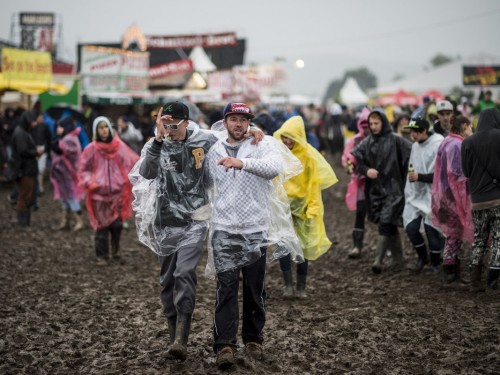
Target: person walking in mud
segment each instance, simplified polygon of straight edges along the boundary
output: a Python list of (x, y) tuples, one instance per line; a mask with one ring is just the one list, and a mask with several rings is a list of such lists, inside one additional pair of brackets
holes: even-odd
[(472, 126), (470, 120), (463, 116), (452, 116), (450, 123), (449, 133), (439, 147), (436, 158), (432, 191), (432, 217), (433, 225), (439, 228), (446, 237), (445, 245), (443, 253), (443, 287), (462, 287), (466, 286), (461, 277), (461, 260), (459, 255), (463, 242), (472, 243), (474, 232), (474, 226), (472, 218), (470, 194), (466, 178), (463, 173), (461, 165), (461, 148), (463, 140), (472, 134)]
[(369, 108), (364, 108), (361, 113), (357, 123), (358, 133), (347, 142), (342, 156), (342, 164), (351, 178), (347, 187), (347, 191), (345, 199), (347, 207), (350, 211), (355, 211), (355, 221), (352, 233), (353, 248), (348, 253), (348, 258), (355, 259), (360, 257), (363, 248), (366, 211), (365, 188), (365, 176), (359, 174), (355, 169), (356, 159), (351, 153), (354, 147), (355, 147), (370, 134), (368, 123), (368, 116), (370, 112)]
[(242, 336), (246, 354), (255, 359), (262, 359), (263, 351), (262, 347), (263, 339), (262, 332), (266, 321), (264, 280), (266, 271), (267, 231), (269, 226), (270, 208), (270, 197), (273, 186), (272, 180), (283, 170), (283, 163), (273, 143), (267, 141), (254, 145), (244, 138), (253, 117), (250, 108), (244, 103), (229, 103), (223, 111), (224, 125), (227, 130), (227, 140), (220, 140), (215, 144), (207, 155), (207, 166), (211, 182), (215, 191), (213, 216), (211, 222), (212, 227), (209, 242), (212, 251), (217, 283), (213, 333), (214, 337), (213, 349), (217, 356), (216, 362), (218, 367), (222, 369), (230, 367), (234, 364), (239, 321), (238, 294), (240, 272), (243, 278), (243, 303)]
[(308, 270), (308, 261), (316, 260), (330, 249), (332, 244), (327, 236), (323, 219), (324, 215), (324, 208), (321, 191), (335, 184), (338, 180), (333, 170), (323, 156), (307, 142), (305, 127), (302, 117), (294, 116), (289, 119), (274, 133), (274, 137), (284, 143), (300, 161), (304, 168), (303, 172), (287, 181), (284, 185), (290, 204), (294, 227), (301, 244), (304, 255), (305, 261), (297, 264), (296, 279), (296, 289), (293, 288), (292, 262), (289, 254), (279, 259), (285, 285), (283, 297), (288, 298), (296, 297), (300, 299), (306, 298), (306, 285)]
[(475, 134), (465, 139), (462, 144), (461, 157), (463, 173), (467, 177), (471, 193), (471, 204), (475, 230), (470, 263), (471, 291), (475, 292), (484, 291), (484, 286), (481, 281), (481, 277), (483, 269), (483, 257), (488, 245), (489, 238), (491, 237), (491, 251), (487, 283), (488, 288), (497, 289), (500, 272), (500, 146), (500, 111), (492, 108), (483, 110), (480, 114)]
[[(138, 155), (123, 142), (113, 132), (111, 124), (108, 118), (102, 116), (95, 119), (93, 125), (94, 140), (84, 149), (79, 172), (80, 184), (87, 192), (86, 206), (89, 213), (90, 223), (95, 232), (95, 252), (98, 266), (106, 266), (110, 260), (117, 262), (121, 261), (120, 248), (120, 241), (123, 221), (132, 215), (131, 200), (132, 202), (131, 184), (126, 176), (138, 159)], [(109, 232), (111, 236), (111, 257), (109, 253)]]
[(352, 150), (352, 154), (357, 160), (356, 170), (359, 174), (367, 177), (365, 187), (367, 203), (368, 220), (378, 225), (379, 234), (376, 249), (375, 261), (372, 266), (372, 271), (377, 274), (381, 273), (384, 257), (387, 250), (391, 250), (392, 256), (389, 267), (393, 269), (399, 269), (404, 266), (403, 249), (398, 227), (402, 225), (402, 215), (404, 207), (404, 189), (409, 158), (411, 150), (411, 144), (408, 140), (393, 133), (390, 123), (382, 110), (376, 108), (368, 115), (368, 121), (371, 134)]
[(440, 144), (444, 139), (442, 135), (435, 133), (429, 133), (430, 124), (422, 117), (412, 118), (405, 128), (410, 130), (410, 134), (414, 141), (409, 162), (408, 180), (405, 187), (405, 205), (403, 213), (403, 221), (406, 232), (417, 254), (418, 258), (414, 271), (418, 274), (429, 262), (428, 250), (424, 238), (420, 232), (422, 221), (429, 246), (431, 267), (432, 272), (436, 272), (439, 268), (443, 242), (443, 236), (432, 224), (432, 213), (431, 202), (432, 184), (437, 151)]
[[(167, 353), (169, 358), (184, 361), (187, 357), (187, 347), (193, 312), (195, 307), (197, 278), (196, 269), (204, 247), (210, 213), (206, 176), (203, 168), (205, 156), (218, 139), (215, 133), (203, 130), (195, 123), (189, 120), (189, 109), (185, 104), (178, 102), (168, 102), (160, 109), (156, 118), (156, 135), (143, 148), (140, 159), (129, 176), (134, 187), (133, 191), (135, 198), (134, 205), (139, 240), (159, 255), (160, 269), (161, 300), (169, 331), (169, 345)], [(258, 141), (264, 134), (259, 131), (252, 133)]]

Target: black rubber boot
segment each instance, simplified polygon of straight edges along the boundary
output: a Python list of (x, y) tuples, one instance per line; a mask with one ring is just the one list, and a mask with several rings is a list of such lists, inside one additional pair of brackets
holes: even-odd
[(443, 286), (447, 286), (453, 283), (456, 279), (455, 265), (454, 264), (452, 265), (443, 265)]
[(293, 278), (292, 271), (290, 270), (288, 271), (282, 271), (284, 283), (283, 294), (282, 293), (283, 298), (288, 299), (290, 299), (294, 297)]
[(388, 268), (394, 271), (399, 271), (404, 268), (405, 264), (403, 253), (403, 248), (401, 238), (399, 232), (398, 233), (389, 237), (389, 248), (392, 254), (391, 261)]
[(494, 290), (498, 289), (498, 281), (500, 273), (500, 270), (498, 269), (492, 269), (490, 268), (488, 275), (487, 283), (488, 287), (489, 288)]
[(436, 272), (438, 270), (441, 263), (441, 253), (439, 252), (433, 252), (431, 248), (430, 256), (430, 260), (431, 266)]
[(20, 228), (24, 230), (29, 228), (29, 212), (25, 211), (21, 211), (17, 213), (17, 223)]
[(121, 234), (123, 226), (121, 220), (117, 220), (110, 226), (111, 240), (111, 259), (115, 261), (121, 262), (120, 246), (120, 242)]
[(348, 257), (352, 259), (359, 258), (361, 255), (362, 247), (363, 249), (364, 230), (360, 229), (354, 229), (352, 233), (353, 243), (353, 247), (349, 253), (348, 252)]
[(299, 299), (303, 299), (307, 298), (306, 292), (305, 291), (306, 285), (307, 275), (297, 275), (297, 276), (296, 297)]
[(183, 361), (187, 358), (187, 345), (189, 334), (191, 324), (192, 314), (187, 314), (179, 312), (178, 311), (176, 324), (175, 339), (169, 350), (169, 354), (176, 359)]
[(173, 316), (175, 317), (167, 318), (169, 334), (169, 345), (171, 345), (173, 344), (175, 340), (176, 328), (177, 316)]
[(427, 248), (425, 244), (421, 244), (423, 245), (417, 246), (415, 247), (418, 257), (417, 263), (414, 270), (416, 273), (420, 273), (422, 270), (428, 263)]
[(470, 291), (474, 293), (479, 292), (483, 292), (485, 291), (485, 287), (486, 286), (482, 285), (481, 279), (483, 266), (480, 264), (478, 265), (470, 265), (470, 280), (471, 282), (470, 287)]

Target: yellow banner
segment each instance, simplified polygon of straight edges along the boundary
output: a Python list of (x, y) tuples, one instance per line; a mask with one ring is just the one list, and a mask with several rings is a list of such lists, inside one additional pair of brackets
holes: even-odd
[(2, 48), (2, 72), (5, 80), (16, 80), (37, 81), (52, 82), (52, 66), (50, 53), (8, 48)]

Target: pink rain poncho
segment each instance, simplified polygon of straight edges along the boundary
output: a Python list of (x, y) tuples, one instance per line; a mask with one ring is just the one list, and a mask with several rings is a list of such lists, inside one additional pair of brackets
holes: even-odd
[(467, 185), (467, 179), (463, 174), (461, 163), (461, 147), (463, 139), (460, 135), (454, 134), (449, 134), (439, 146), (436, 158), (432, 191), (432, 219), (434, 226), (438, 227), (446, 236), (458, 239), (462, 239), (471, 244), (473, 237), (474, 227), (472, 219), (470, 196)]
[[(347, 166), (348, 159), (354, 168), (356, 164), (356, 158), (350, 153), (366, 136), (363, 130), (362, 124), (367, 123), (370, 112), (369, 108), (364, 108), (362, 111), (357, 123), (358, 133), (347, 142), (342, 155), (342, 165), (345, 169)], [(357, 206), (357, 201), (365, 199), (365, 176), (361, 175), (354, 171), (351, 176), (351, 179), (347, 187), (347, 192), (345, 198), (347, 208), (351, 211), (355, 211)]]
[(131, 184), (128, 178), (128, 174), (138, 159), (138, 155), (116, 136), (109, 143), (94, 141), (84, 149), (80, 170), (80, 185), (88, 192), (86, 204), (89, 213), (91, 226), (96, 230), (106, 228), (119, 218), (124, 220), (132, 216), (132, 197)]
[(62, 153), (61, 156), (54, 152), (52, 154), (52, 165), (50, 177), (54, 187), (54, 199), (61, 200), (75, 199), (79, 201), (84, 198), (84, 192), (78, 183), (78, 176), (77, 172), (81, 162), (81, 146), (78, 138), (81, 128), (76, 128), (59, 140), (58, 145)]

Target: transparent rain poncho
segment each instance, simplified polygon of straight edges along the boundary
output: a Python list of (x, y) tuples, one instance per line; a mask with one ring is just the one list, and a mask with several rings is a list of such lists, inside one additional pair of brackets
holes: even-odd
[(294, 116), (288, 120), (274, 133), (274, 137), (281, 141), (283, 136), (293, 140), (295, 144), (291, 151), (301, 162), (305, 170), (300, 174), (292, 178), (284, 184), (291, 208), (295, 230), (300, 240), (305, 259), (315, 260), (330, 249), (332, 243), (327, 237), (323, 219), (324, 213), (321, 191), (338, 182), (336, 175), (331, 167), (322, 155), (307, 142), (303, 120), (300, 116)]
[(186, 246), (193, 246), (199, 242), (200, 236), (205, 237), (211, 209), (203, 165), (203, 160), (210, 147), (217, 141), (216, 132), (211, 132), (200, 129), (198, 125), (190, 121), (187, 129), (188, 135), (186, 142), (176, 142), (165, 139), (162, 145), (156, 144), (152, 140), (144, 146), (139, 160), (128, 175), (133, 186), (132, 191), (134, 198), (132, 205), (135, 214), (136, 228), (139, 241), (156, 253), (161, 256), (171, 255), (179, 249)]
[[(294, 262), (303, 262), (304, 258), (300, 243), (294, 230), (288, 199), (283, 185), (285, 181), (302, 172), (303, 168), (299, 160), (282, 144), (271, 137), (267, 135), (257, 146), (251, 145), (249, 140), (241, 144), (236, 157), (245, 163), (244, 170), (231, 169), (226, 172), (223, 166), (217, 165), (218, 160), (229, 155), (225, 142), (219, 142), (211, 150), (207, 158), (206, 167), (210, 172), (210, 178), (213, 183), (212, 198), (215, 208), (211, 218), (208, 245), (208, 258), (205, 275), (212, 277), (219, 273), (251, 264), (262, 256), (261, 249), (266, 248), (267, 261), (275, 260), (289, 254)], [(220, 129), (221, 123), (215, 123), (211, 129)]]

